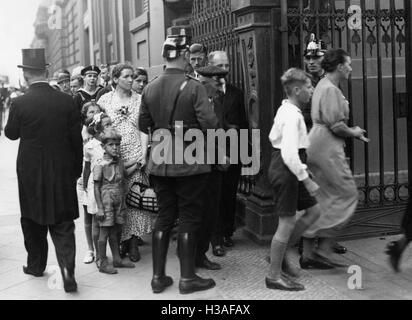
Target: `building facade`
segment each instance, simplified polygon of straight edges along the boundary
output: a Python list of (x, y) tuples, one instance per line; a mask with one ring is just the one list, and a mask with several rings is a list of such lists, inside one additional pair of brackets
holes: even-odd
[(31, 47), (42, 47), (46, 48), (47, 59), (51, 65), (50, 75), (61, 69), (73, 70), (76, 66), (108, 64), (112, 65), (122, 62), (127, 62), (134, 66), (147, 68), (149, 72), (149, 77), (154, 77), (163, 70), (164, 62), (161, 56), (161, 47), (168, 32), (174, 27), (185, 28), (190, 32), (189, 17), (191, 13), (192, 1), (134, 0), (46, 0), (39, 7), (35, 24), (35, 37)]

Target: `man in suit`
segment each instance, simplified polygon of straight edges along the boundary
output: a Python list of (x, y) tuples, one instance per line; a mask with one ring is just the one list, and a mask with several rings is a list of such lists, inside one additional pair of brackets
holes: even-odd
[[(241, 164), (231, 165), (227, 172), (223, 172), (222, 189), (226, 191), (222, 194), (220, 209), (220, 230), (217, 230), (212, 244), (213, 248), (213, 254), (216, 256), (225, 256), (225, 250), (223, 246), (228, 247), (233, 247), (234, 245), (232, 238), (235, 228), (236, 203), (237, 199), (237, 193), (241, 172)], [(248, 129), (249, 126), (247, 120), (244, 102), (244, 95), (242, 91), (229, 83), (222, 84), (222, 93), (220, 97), (223, 108), (223, 127), (225, 130), (234, 129), (238, 130), (243, 129)], [(216, 66), (230, 73), (230, 65), (228, 56), (225, 51), (216, 51), (209, 54), (208, 60), (210, 65)]]
[(47, 264), (48, 250), (47, 234), (49, 230), (55, 246), (58, 261), (64, 281), (64, 288), (66, 292), (73, 292), (77, 290), (77, 284), (75, 280), (75, 227), (74, 220), (79, 217), (78, 204), (76, 190), (76, 180), (81, 176), (83, 155), (80, 128), (80, 115), (73, 102), (72, 97), (59, 91), (54, 90), (46, 81), (46, 66), (44, 49), (23, 49), (23, 64), (18, 67), (23, 69), (23, 73), (27, 83), (30, 87), (26, 94), (13, 100), (11, 105), (9, 118), (5, 130), (6, 136), (12, 140), (20, 139), (20, 143), (17, 161), (17, 170), (21, 216), (21, 223), (25, 245), (28, 254), (27, 265), (22, 268), (25, 273), (38, 277), (42, 277)]
[[(205, 202), (208, 204), (205, 206), (203, 224), (199, 237), (196, 259), (195, 263), (196, 267), (211, 270), (217, 270), (221, 269), (221, 265), (209, 260), (206, 254), (209, 249), (211, 242), (213, 244), (220, 243), (218, 238), (216, 241), (216, 235), (221, 229), (220, 208), (222, 192), (222, 183), (224, 174), (224, 170), (228, 169), (228, 166), (214, 165), (211, 173), (209, 177), (207, 192), (205, 194)], [(200, 76), (199, 80), (205, 87), (209, 98), (213, 105), (214, 111), (219, 121), (220, 128), (224, 129), (224, 110), (222, 102), (219, 98), (222, 94), (222, 85), (224, 82), (224, 78), (228, 73), (228, 71), (215, 66), (210, 65), (196, 70)], [(228, 152), (230, 149), (228, 148), (224, 151)], [(218, 154), (217, 148), (215, 153)], [(214, 163), (217, 164), (216, 158)]]
[[(178, 232), (178, 247), (181, 275), (179, 287), (181, 295), (209, 289), (215, 287), (214, 279), (204, 279), (195, 274), (195, 262), (197, 239), (202, 222), (205, 203), (204, 199), (211, 167), (204, 158), (200, 162), (188, 163), (185, 151), (193, 144), (184, 141), (182, 132), (192, 129), (205, 130), (218, 128), (218, 121), (203, 85), (185, 74), (185, 70), (189, 61), (188, 43), (189, 39), (184, 35), (178, 36), (169, 36), (163, 46), (163, 56), (166, 61), (166, 68), (162, 75), (148, 85), (143, 92), (139, 123), (139, 127), (142, 133), (142, 143), (143, 153), (147, 152), (149, 130), (153, 133), (153, 142), (148, 167), (157, 197), (159, 209), (158, 217), (154, 226), (152, 252), (153, 256), (153, 276), (151, 284), (154, 293), (160, 293), (173, 284), (173, 278), (166, 276), (165, 268), (171, 231), (177, 218), (179, 219)], [(205, 148), (204, 144), (199, 143), (199, 148)], [(197, 139), (191, 143), (197, 144)]]

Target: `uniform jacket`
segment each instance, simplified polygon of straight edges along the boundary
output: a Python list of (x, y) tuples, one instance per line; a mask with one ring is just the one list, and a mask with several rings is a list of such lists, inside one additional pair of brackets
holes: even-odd
[[(183, 70), (175, 69), (166, 69), (164, 73), (158, 78), (149, 84), (145, 89), (142, 96), (142, 102), (139, 120), (139, 127), (142, 132), (148, 134), (151, 127), (153, 133), (157, 129), (169, 129), (169, 122), (172, 112), (173, 106), (182, 84), (187, 80), (187, 84), (180, 94), (177, 102), (177, 106), (173, 121), (183, 121), (185, 126), (196, 127), (203, 130), (212, 129), (217, 129), (219, 125), (218, 120), (207, 95), (206, 90), (203, 85), (197, 81), (186, 76)], [(189, 176), (211, 172), (211, 167), (205, 161), (205, 164), (188, 164), (183, 158), (183, 164), (176, 161), (174, 148), (179, 139), (173, 134), (167, 143), (168, 157), (173, 159), (168, 163), (156, 163), (153, 160), (153, 154), (160, 143), (154, 141), (152, 147), (152, 155), (149, 160), (148, 168), (151, 174), (157, 176), (165, 176), (176, 177)], [(192, 143), (183, 143), (184, 150)]]
[(83, 150), (82, 139), (80, 131), (80, 115), (74, 104), (71, 96), (57, 91), (44, 82), (39, 82), (31, 85), (26, 94), (13, 100), (7, 125), (5, 129), (6, 136), (12, 140), (21, 139), (17, 159), (17, 170), (20, 204), (22, 217), (30, 219), (41, 225), (52, 225), (76, 219), (79, 215), (76, 188), (76, 180), (81, 174), (82, 168)]

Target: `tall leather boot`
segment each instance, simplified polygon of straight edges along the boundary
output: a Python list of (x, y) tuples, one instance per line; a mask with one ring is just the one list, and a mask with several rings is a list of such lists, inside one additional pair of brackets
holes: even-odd
[(170, 231), (165, 232), (161, 231), (157, 231), (153, 233), (152, 238), (153, 239), (152, 244), (153, 272), (153, 277), (151, 283), (152, 289), (154, 294), (162, 293), (165, 289), (173, 284), (173, 279), (166, 275), (166, 262), (169, 244), (170, 235)]
[(181, 294), (189, 294), (194, 292), (207, 290), (213, 288), (216, 284), (213, 279), (204, 279), (195, 274), (195, 268), (196, 246), (195, 235), (188, 233), (179, 233), (178, 237), (179, 255), (181, 271), (181, 277), (179, 285), (179, 289)]

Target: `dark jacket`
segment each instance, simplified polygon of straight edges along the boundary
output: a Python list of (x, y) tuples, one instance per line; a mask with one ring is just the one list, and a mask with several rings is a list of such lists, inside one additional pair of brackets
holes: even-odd
[(246, 115), (246, 112), (244, 100), (244, 95), (242, 91), (236, 87), (230, 84), (226, 84), (226, 92), (223, 99), (224, 115), (224, 124), (225, 129), (235, 128), (236, 129), (248, 129), (249, 127)]
[(78, 111), (81, 113), (82, 111), (83, 106), (87, 103), (93, 100), (97, 101), (101, 96), (99, 94), (103, 89), (102, 87), (98, 87), (97, 91), (92, 95), (91, 95), (83, 89), (82, 88), (78, 90), (76, 94), (73, 96), (74, 102)]
[(76, 188), (76, 179), (81, 176), (83, 155), (82, 146), (82, 140), (80, 130), (80, 115), (74, 104), (71, 96), (57, 91), (44, 82), (39, 82), (30, 86), (26, 94), (13, 100), (8, 121), (5, 130), (6, 136), (12, 140), (20, 139), (20, 143), (17, 161), (17, 169), (20, 203), (22, 217), (30, 219), (41, 225), (52, 225), (76, 219), (79, 215)]
[[(245, 106), (244, 99), (244, 93), (240, 89), (230, 84), (226, 84), (226, 93), (221, 97), (221, 101), (223, 106), (223, 116), (222, 125), (225, 130), (234, 129), (238, 131), (239, 142), (238, 149), (238, 159), (240, 162), (240, 152), (241, 148), (240, 133), (240, 129), (249, 129), (249, 125), (247, 119)], [(230, 156), (230, 144), (227, 144), (227, 155)], [(250, 144), (248, 150), (252, 150)]]
[[(184, 126), (205, 130), (218, 128), (218, 120), (213, 110), (204, 86), (197, 81), (186, 76), (183, 70), (175, 69), (166, 69), (162, 75), (147, 86), (143, 92), (142, 99), (141, 110), (139, 120), (139, 129), (143, 132), (148, 134), (151, 127), (153, 134), (155, 129), (169, 129), (171, 116), (174, 103), (182, 85), (187, 80), (187, 84), (181, 93), (177, 101), (177, 108), (172, 123), (176, 121), (183, 121)], [(189, 164), (184, 161), (180, 164), (175, 160), (173, 147), (178, 145), (178, 143), (182, 143), (184, 151), (191, 142), (184, 142), (173, 134), (166, 143), (156, 142), (156, 135), (153, 135), (152, 155), (161, 147), (165, 146), (169, 153), (165, 156), (172, 160), (168, 163), (155, 163), (152, 156), (149, 161), (148, 168), (151, 174), (157, 176), (179, 177), (196, 175), (211, 172), (211, 166), (207, 164)], [(178, 153), (181, 154), (182, 150)]]

